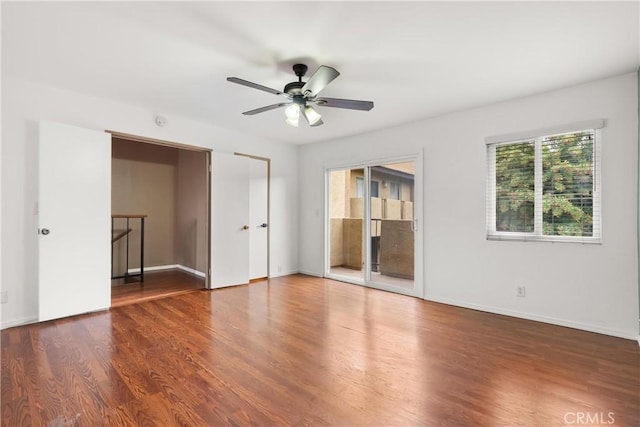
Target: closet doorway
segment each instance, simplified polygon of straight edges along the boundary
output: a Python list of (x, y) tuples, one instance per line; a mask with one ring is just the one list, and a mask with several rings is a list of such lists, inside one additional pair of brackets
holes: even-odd
[[(241, 217), (228, 215), (229, 200), (249, 198), (251, 170), (245, 169), (245, 190), (222, 197), (230, 183), (237, 184), (233, 158), (257, 161), (266, 171), (266, 206), (269, 206), (269, 159), (243, 155), (222, 154), (203, 147), (185, 145), (111, 131), (93, 130), (59, 123), (39, 121), (38, 150), (39, 197), (36, 207), (38, 218), (38, 320), (43, 321), (106, 309), (110, 307), (197, 289), (248, 284), (250, 280), (249, 261), (237, 280), (214, 282), (213, 278), (240, 259), (249, 259), (249, 247), (237, 257), (227, 249), (232, 242), (213, 228), (214, 219), (218, 230), (232, 230), (237, 240), (248, 240), (250, 224), (266, 232), (266, 272), (268, 278), (268, 227), (268, 218), (250, 221), (248, 207)], [(160, 176), (145, 177), (153, 168), (162, 170)], [(212, 159), (217, 159), (222, 167), (212, 172)], [(123, 299), (117, 299), (117, 285), (123, 285)], [(154, 153), (148, 157), (143, 152), (155, 148)], [(184, 287), (172, 289), (179, 281)], [(140, 244), (142, 239), (144, 217), (144, 245)], [(215, 253), (218, 265), (211, 263)], [(264, 268), (256, 274), (263, 278)], [(214, 193), (220, 201), (214, 204)], [(109, 279), (115, 276), (125, 276), (114, 280)]]
[(132, 136), (112, 133), (111, 181), (112, 231), (112, 280), (111, 291), (112, 307), (206, 288), (209, 265), (209, 189), (210, 185), (209, 168), (211, 152), (202, 148), (163, 143)]

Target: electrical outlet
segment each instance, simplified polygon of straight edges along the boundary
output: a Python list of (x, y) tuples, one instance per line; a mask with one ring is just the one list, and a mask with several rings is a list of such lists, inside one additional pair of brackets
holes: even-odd
[(0, 291), (0, 303), (3, 304), (8, 303), (8, 291)]
[(526, 295), (526, 287), (523, 285), (520, 285), (516, 286), (516, 296), (519, 297), (525, 297)]

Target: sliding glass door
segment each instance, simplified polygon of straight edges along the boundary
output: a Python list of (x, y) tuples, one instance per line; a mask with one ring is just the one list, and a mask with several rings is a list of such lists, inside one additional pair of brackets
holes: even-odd
[(400, 293), (421, 296), (422, 290), (416, 287), (416, 234), (417, 229), (416, 210), (416, 160), (391, 162), (346, 169), (335, 169), (327, 172), (327, 252), (326, 273), (327, 277)]
[(369, 197), (371, 230), (370, 242), (371, 250), (371, 265), (370, 280), (372, 284), (387, 285), (412, 291), (415, 286), (414, 262), (415, 244), (414, 231), (415, 227), (414, 216), (415, 162), (408, 162), (378, 165), (370, 167), (370, 182), (378, 188), (378, 195)]

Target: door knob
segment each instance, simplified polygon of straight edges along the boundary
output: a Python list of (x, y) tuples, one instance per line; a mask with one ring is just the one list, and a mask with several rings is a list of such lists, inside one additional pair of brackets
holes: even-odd
[(244, 230), (248, 230), (249, 228), (249, 226), (247, 225), (245, 225), (241, 228)]
[(268, 227), (267, 223), (262, 223), (262, 224), (258, 226), (261, 228), (266, 228)]
[(50, 231), (48, 228), (44, 228), (40, 230), (40, 233), (43, 235), (47, 235), (51, 232)]

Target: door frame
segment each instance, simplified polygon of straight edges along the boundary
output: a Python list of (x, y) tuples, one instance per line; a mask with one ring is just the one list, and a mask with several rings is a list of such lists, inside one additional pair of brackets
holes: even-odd
[[(425, 294), (424, 271), (424, 203), (423, 199), (424, 189), (424, 149), (410, 154), (363, 160), (355, 162), (331, 164), (324, 166), (324, 255), (323, 276), (332, 279), (372, 288), (423, 298)], [(369, 167), (395, 163), (410, 162), (415, 162), (414, 191), (414, 219), (416, 228), (414, 246), (414, 291), (409, 293), (401, 292), (399, 288), (378, 283), (372, 283), (370, 277), (370, 242), (370, 228), (365, 225), (363, 236), (365, 240), (365, 267), (362, 280), (353, 279), (343, 276), (338, 276), (330, 273), (330, 208), (329, 204), (330, 194), (329, 174), (333, 171), (352, 169), (364, 169), (365, 187), (364, 196), (365, 202), (368, 198), (370, 189), (368, 184), (370, 180), (369, 173)], [(370, 203), (364, 203), (364, 219), (370, 218)]]
[[(211, 276), (211, 253), (212, 249), (211, 232), (211, 218), (212, 166), (212, 158), (216, 150), (200, 146), (192, 145), (154, 138), (147, 137), (120, 132), (112, 130), (105, 130), (105, 132), (110, 133), (112, 138), (119, 138), (137, 142), (145, 143), (186, 150), (206, 153), (208, 174), (207, 175), (206, 201), (207, 235), (207, 266), (205, 274), (205, 289), (212, 289)], [(270, 248), (271, 224), (270, 215), (271, 187), (270, 183), (271, 179), (271, 159), (269, 158), (238, 152), (233, 152), (234, 155), (246, 157), (256, 160), (266, 161), (267, 170), (267, 224), (269, 225), (267, 229), (267, 278), (271, 277), (270, 268)]]
[(111, 134), (111, 138), (125, 139), (131, 141), (161, 146), (183, 150), (205, 153), (206, 157), (207, 178), (206, 191), (206, 217), (207, 253), (206, 255), (207, 265), (205, 273), (205, 288), (210, 290), (211, 286), (211, 220), (211, 207), (212, 168), (211, 166), (213, 149), (208, 148), (158, 139), (129, 134), (111, 130), (105, 130), (105, 132)]

